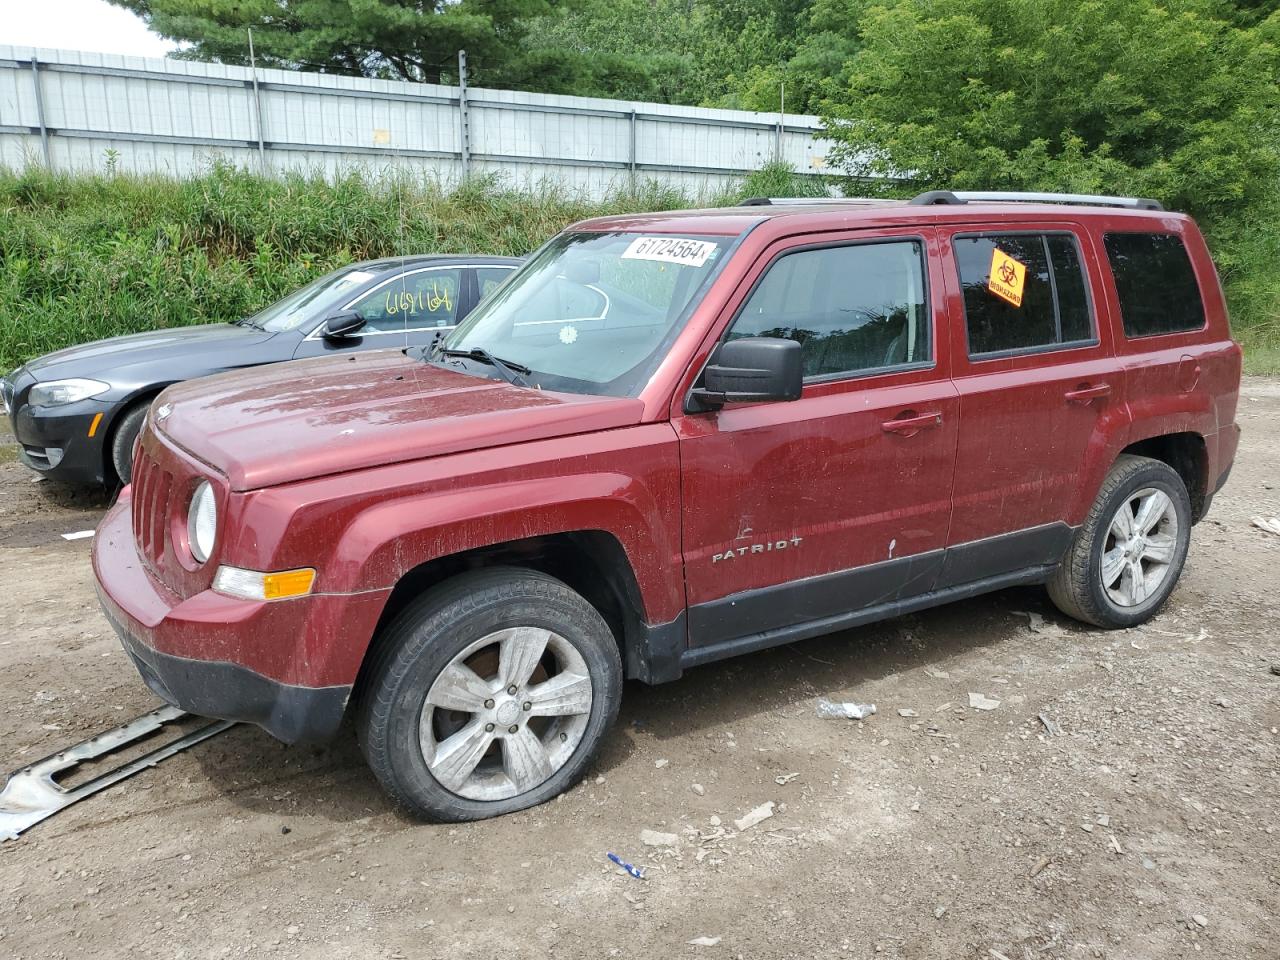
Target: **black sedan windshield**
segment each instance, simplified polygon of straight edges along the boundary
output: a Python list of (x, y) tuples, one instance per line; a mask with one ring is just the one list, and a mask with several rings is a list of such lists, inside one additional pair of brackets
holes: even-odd
[(532, 385), (571, 392), (634, 397), (647, 382), (711, 278), (726, 258), (730, 237), (693, 238), (632, 232), (563, 234), (548, 244), (523, 269), (484, 302), (442, 343), (447, 352), (456, 356), (479, 350), (530, 371), (526, 378)]
[(247, 321), (252, 325), (274, 333), (292, 330), (309, 319), (326, 313), (348, 294), (375, 277), (374, 273), (358, 267), (347, 267), (326, 275), (307, 285), (262, 310)]

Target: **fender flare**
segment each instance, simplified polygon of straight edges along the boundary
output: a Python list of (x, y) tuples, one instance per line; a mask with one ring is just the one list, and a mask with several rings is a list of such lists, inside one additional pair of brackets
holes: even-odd
[(640, 592), (641, 616), (648, 622), (666, 622), (679, 614), (684, 602), (679, 546), (667, 532), (678, 527), (665, 522), (679, 507), (660, 504), (642, 484), (622, 473), (603, 473), (575, 476), (571, 485), (558, 478), (541, 478), (394, 497), (361, 511), (341, 533), (323, 568), (323, 591), (349, 593), (392, 589), (406, 574), (425, 563), (465, 552), (541, 536), (598, 530), (613, 536), (621, 546)]

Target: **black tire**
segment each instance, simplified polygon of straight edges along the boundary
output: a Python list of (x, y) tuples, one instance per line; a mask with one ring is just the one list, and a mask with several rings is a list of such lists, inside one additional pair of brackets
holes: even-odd
[[(1186, 559), (1192, 522), (1190, 500), (1186, 487), (1178, 473), (1161, 461), (1126, 454), (1119, 457), (1109, 472), (1083, 525), (1076, 533), (1067, 554), (1047, 586), (1052, 601), (1064, 614), (1089, 624), (1110, 629), (1131, 627), (1146, 622), (1160, 609), (1176, 586)], [(1117, 603), (1103, 586), (1102, 560), (1113, 518), (1135, 495), (1149, 488), (1161, 491), (1169, 497), (1176, 515), (1177, 532), (1173, 535), (1173, 554), (1161, 581), (1142, 602), (1127, 607)]]
[[(622, 669), (618, 648), (611, 630), (595, 608), (561, 581), (529, 569), (496, 567), (460, 575), (436, 587), (403, 611), (376, 641), (376, 654), (362, 678), (357, 707), (357, 736), (372, 772), (392, 799), (418, 817), (439, 822), (461, 822), (487, 818), (525, 809), (553, 798), (577, 782), (595, 756), (605, 734), (615, 720), (621, 699)], [(489, 800), (472, 799), (449, 790), (431, 774), (419, 737), (419, 724), (429, 690), (443, 669), (469, 646), (495, 632), (520, 625), (549, 629), (570, 643), (585, 662), (591, 682), (591, 703), (584, 731), (573, 753), (540, 785), (505, 799)]]
[(128, 484), (131, 479), (134, 445), (144, 423), (151, 403), (151, 397), (135, 403), (123, 413), (113, 432), (110, 445), (111, 464), (121, 484)]

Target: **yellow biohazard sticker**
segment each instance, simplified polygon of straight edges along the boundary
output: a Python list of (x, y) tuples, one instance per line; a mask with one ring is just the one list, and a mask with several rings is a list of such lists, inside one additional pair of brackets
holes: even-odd
[(993, 253), (988, 282), (988, 288), (992, 293), (1016, 307), (1020, 307), (1022, 302), (1026, 271), (1026, 265), (996, 246)]

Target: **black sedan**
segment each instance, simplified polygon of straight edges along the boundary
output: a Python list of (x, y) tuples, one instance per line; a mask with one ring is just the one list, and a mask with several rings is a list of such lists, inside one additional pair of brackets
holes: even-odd
[(321, 278), (250, 317), (231, 323), (200, 325), (122, 336), (61, 350), (33, 360), (0, 381), (5, 413), (10, 417), (23, 463), (42, 474), (62, 480), (100, 484), (129, 481), (133, 446), (152, 398), (171, 383), (239, 368), (339, 352), (430, 343), (441, 331), (451, 328), (522, 262), (514, 257), (439, 255), (404, 257), (353, 264)]

